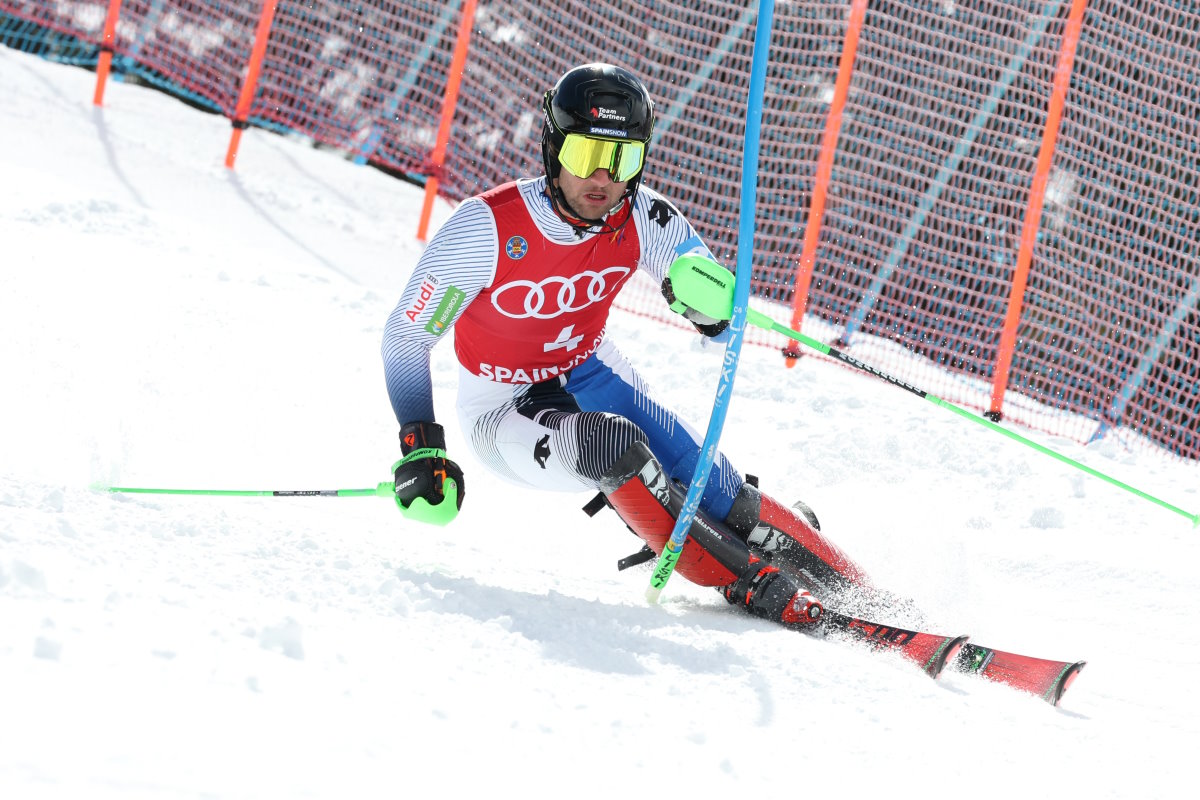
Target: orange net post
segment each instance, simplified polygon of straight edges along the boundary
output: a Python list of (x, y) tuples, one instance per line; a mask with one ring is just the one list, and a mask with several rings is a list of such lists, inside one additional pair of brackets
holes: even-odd
[[(795, 280), (792, 305), (791, 328), (800, 331), (807, 303), (829, 188), (845, 104), (847, 100), (860, 33), (864, 24), (868, 0), (853, 0), (833, 97), (825, 124), (802, 248)], [(793, 367), (798, 359), (793, 346), (785, 350), (786, 366)]]
[(1011, 286), (1004, 326), (1002, 330), (993, 380), (990, 406), (986, 416), (997, 422), (1001, 418), (1003, 401), (1012, 363), (1025, 292), (1042, 217), (1050, 173), (1083, 21), (1087, 0), (1074, 0), (1063, 35), (1041, 146), (1027, 204)]
[(111, 62), (115, 47), (115, 30), (122, 0), (110, 0), (103, 31), (97, 68), (97, 78), (94, 93), (93, 102), (95, 106), (102, 106), (106, 83), (111, 67)]
[(417, 240), (425, 243), (433, 205), (436, 198), (440, 172), (443, 165), (469, 45), (476, 4), (476, 0), (467, 0), (463, 10), (443, 101), (441, 119), (435, 147), (430, 156), (430, 173), (426, 180), (424, 201), (418, 225)]
[(242, 131), (248, 127), (248, 118), (265, 55), (271, 27), (277, 4), (276, 0), (264, 0), (255, 32), (255, 39), (247, 69), (232, 122), (233, 130), (225, 160), (226, 167), (230, 169), (234, 168)]

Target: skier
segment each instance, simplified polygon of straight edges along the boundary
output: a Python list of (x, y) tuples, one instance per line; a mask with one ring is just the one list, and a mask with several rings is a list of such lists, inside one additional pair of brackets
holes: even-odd
[[(397, 505), (407, 518), (443, 525), (455, 518), (465, 496), (463, 472), (446, 454), (444, 428), (435, 421), (428, 353), (452, 327), (459, 365), (457, 410), (461, 428), (479, 460), (503, 478), (527, 487), (571, 491), (596, 490), (653, 552), (660, 553), (672, 531), (699, 456), (700, 436), (647, 392), (645, 382), (604, 334), (611, 303), (637, 268), (649, 273), (671, 304), (705, 336), (719, 336), (729, 322), (701, 315), (676, 296), (667, 273), (672, 261), (685, 256), (716, 260), (686, 218), (662, 195), (641, 183), (654, 122), (654, 105), (643, 83), (623, 67), (596, 63), (569, 69), (544, 96), (541, 147), (545, 175), (506, 183), (462, 202), (430, 241), (386, 325), (382, 348), (388, 394), (400, 426), (401, 458), (394, 466)], [(694, 583), (717, 587), (730, 603), (789, 627), (807, 628), (820, 618), (824, 606), (808, 589), (835, 592), (866, 581), (860, 570), (821, 535), (816, 518), (805, 508), (799, 513), (773, 500), (718, 454), (676, 570)]]

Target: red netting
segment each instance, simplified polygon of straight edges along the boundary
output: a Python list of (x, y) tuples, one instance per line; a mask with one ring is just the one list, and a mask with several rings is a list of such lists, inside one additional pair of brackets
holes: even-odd
[[(847, 347), (859, 358), (955, 403), (983, 411), (989, 407), (1003, 329), (1072, 0), (870, 0), (859, 36), (807, 298), (806, 333)], [(1167, 0), (1091, 0), (1086, 9), (1050, 171), (1004, 399), (1004, 416), (1082, 441), (1118, 425), (1189, 457), (1200, 457), (1200, 88), (1200, 8)], [(479, 4), (440, 187), (452, 200), (539, 170), (540, 96), (561, 72), (586, 60), (617, 61), (643, 76), (657, 101), (658, 120), (646, 181), (673, 196), (726, 263), (736, 263), (743, 125), (755, 16), (743, 1), (485, 0)], [(250, 122), (293, 132), (418, 179), (428, 173), (463, 2), (459, 0), (282, 0), (278, 4)], [(777, 2), (763, 120), (753, 284), (757, 307), (787, 324), (822, 143), (852, 9), (844, 2)], [(116, 66), (230, 115), (236, 105), (262, 5), (251, 0), (124, 0), (117, 32)], [(0, 0), (0, 41), (78, 63), (94, 59), (108, 3), (95, 1)], [(623, 295), (626, 310), (668, 320), (654, 286)], [(752, 331), (750, 342), (783, 348), (787, 339)]]

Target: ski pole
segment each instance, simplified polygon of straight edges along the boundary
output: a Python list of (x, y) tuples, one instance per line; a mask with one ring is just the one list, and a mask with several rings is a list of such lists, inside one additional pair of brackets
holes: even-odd
[[(1191, 513), (1079, 462), (999, 425), (983, 416), (978, 416), (904, 381), (894, 377), (864, 362), (775, 321), (763, 313), (750, 309), (745, 317), (749, 324), (781, 334), (836, 360), (856, 368), (906, 390), (941, 407), (1003, 435), (1191, 520), (1194, 527), (1200, 527), (1200, 514)], [(681, 286), (687, 286), (688, 305), (703, 314), (715, 319), (730, 319), (733, 313), (733, 295), (737, 288), (732, 284), (737, 280), (725, 268), (708, 259), (693, 254), (676, 258), (668, 271), (677, 295)]]
[(752, 266), (755, 206), (763, 97), (774, 4), (772, 0), (760, 0), (758, 10), (745, 124), (737, 267), (729, 327), (730, 337), (727, 342), (710, 422), (699, 454), (691, 483), (671, 535), (662, 550), (645, 595), (648, 602), (657, 603), (661, 593), (676, 566), (708, 480), (727, 413), (744, 336)]
[(988, 428), (1080, 470), (1191, 520), (1194, 527), (1200, 527), (1200, 515), (1189, 512), (1077, 461), (1052, 449), (1005, 428), (986, 418), (975, 414), (882, 371), (864, 362), (779, 323), (762, 313), (751, 309), (747, 318), (751, 325), (782, 334), (836, 360), (854, 367), (910, 392), (941, 407)]
[(324, 497), (357, 497), (374, 496), (391, 498), (395, 496), (395, 483), (384, 481), (373, 488), (349, 489), (294, 490), (224, 490), (130, 487), (118, 487), (96, 484), (91, 487), (96, 490), (117, 493), (179, 495), (222, 496)]

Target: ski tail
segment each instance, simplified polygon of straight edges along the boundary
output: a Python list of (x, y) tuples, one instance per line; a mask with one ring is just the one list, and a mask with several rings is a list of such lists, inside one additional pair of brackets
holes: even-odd
[(1026, 656), (973, 644), (967, 644), (959, 650), (951, 668), (959, 672), (979, 675), (1002, 684), (1037, 695), (1052, 705), (1057, 705), (1064, 694), (1086, 665), (1086, 661), (1068, 662)]
[(820, 622), (822, 633), (833, 632), (867, 643), (876, 649), (894, 651), (921, 667), (926, 674), (936, 679), (945, 667), (956, 659), (963, 646), (967, 644), (968, 636), (948, 636), (917, 631), (868, 621), (863, 619), (827, 609)]

